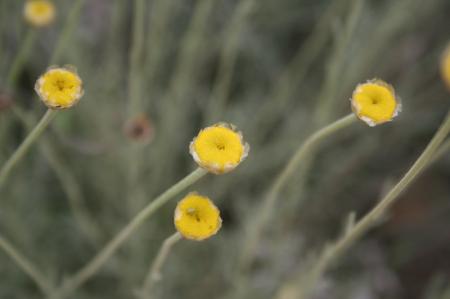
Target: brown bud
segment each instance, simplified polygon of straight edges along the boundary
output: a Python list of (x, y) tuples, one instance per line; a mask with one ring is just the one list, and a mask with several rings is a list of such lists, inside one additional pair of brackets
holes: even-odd
[(124, 133), (126, 137), (133, 141), (141, 143), (149, 143), (153, 140), (154, 134), (154, 129), (153, 125), (148, 117), (144, 114), (140, 114), (127, 121), (124, 127)]
[(5, 93), (0, 92), (0, 111), (7, 110), (12, 104), (12, 99), (10, 95)]

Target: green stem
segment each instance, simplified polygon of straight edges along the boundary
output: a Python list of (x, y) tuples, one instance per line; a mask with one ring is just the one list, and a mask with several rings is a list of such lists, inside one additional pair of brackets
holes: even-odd
[(332, 112), (333, 105), (335, 97), (331, 96), (340, 92), (339, 88), (342, 77), (342, 72), (350, 44), (353, 36), (355, 32), (363, 10), (364, 0), (352, 0), (350, 3), (350, 12), (345, 27), (339, 37), (334, 40), (336, 44), (334, 51), (327, 64), (327, 70), (325, 76), (324, 84), (317, 99), (317, 106), (315, 110), (313, 120), (320, 126), (327, 122)]
[(6, 82), (6, 86), (12, 88), (15, 83), (20, 72), (26, 60), (29, 55), (33, 45), (36, 38), (36, 31), (33, 29), (29, 29), (24, 39), (19, 51), (15, 57), (8, 75)]
[(129, 116), (132, 117), (142, 109), (141, 105), (142, 101), (141, 94), (142, 63), (143, 59), (144, 31), (145, 9), (145, 2), (142, 0), (134, 0), (133, 36), (129, 60), (130, 65), (129, 70), (128, 86), (129, 102)]
[(306, 39), (289, 64), (283, 70), (274, 85), (269, 95), (262, 104), (252, 121), (249, 131), (253, 134), (253, 139), (257, 142), (261, 141), (268, 129), (273, 127), (277, 120), (284, 115), (283, 111), (294, 97), (292, 96), (298, 86), (306, 77), (313, 63), (320, 55), (329, 38), (330, 32), (329, 33), (330, 23), (337, 18), (336, 15), (342, 9), (348, 0), (338, 0), (336, 1), (331, 1), (314, 27), (313, 31)]
[(164, 241), (156, 257), (153, 262), (149, 271), (145, 279), (144, 284), (142, 288), (142, 295), (141, 293), (142, 299), (149, 298), (152, 288), (155, 283), (161, 279), (161, 269), (167, 258), (172, 248), (178, 241), (182, 239), (181, 233), (176, 232), (164, 240)]
[(51, 293), (52, 287), (43, 274), (28, 260), (10, 243), (0, 235), (0, 246), (5, 252), (22, 270), (24, 272), (33, 280), (43, 293), (47, 295)]
[(29, 149), (32, 144), (37, 140), (49, 124), (53, 118), (56, 114), (55, 110), (48, 109), (44, 115), (39, 122), (22, 143), (16, 150), (13, 154), (6, 162), (0, 171), (0, 188), (4, 184), (9, 174), (13, 168), (23, 157)]
[(145, 221), (149, 219), (149, 217), (172, 198), (207, 174), (207, 171), (201, 168), (197, 168), (197, 169), (178, 182), (152, 201), (133, 218), (112, 240), (108, 242), (104, 248), (88, 263), (69, 279), (65, 281), (61, 287), (51, 298), (62, 298), (73, 292), (95, 274), (116, 251)]
[(247, 18), (255, 6), (255, 0), (242, 0), (239, 3), (225, 32), (223, 47), (220, 54), (218, 69), (218, 73), (209, 102), (208, 113), (207, 117), (208, 123), (219, 122), (225, 108), (230, 89), (235, 63), (237, 59), (238, 50), (241, 33), (245, 28)]
[(255, 249), (258, 244), (261, 234), (265, 224), (269, 219), (270, 215), (274, 208), (275, 203), (281, 190), (285, 186), (289, 179), (302, 161), (307, 161), (308, 156), (313, 153), (317, 146), (323, 141), (338, 131), (349, 126), (357, 120), (356, 116), (352, 113), (340, 119), (321, 129), (312, 135), (300, 146), (271, 186), (265, 198), (258, 211), (254, 221), (250, 223), (248, 237), (240, 257), (239, 266), (245, 271), (251, 263), (254, 255)]
[(332, 244), (326, 247), (326, 248), (308, 273), (303, 277), (307, 277), (300, 286), (296, 280), (293, 285), (285, 287), (282, 293), (277, 298), (290, 298), (292, 297), (285, 294), (295, 294), (294, 298), (307, 298), (313, 289), (317, 281), (325, 271), (330, 264), (337, 259), (351, 246), (372, 227), (378, 223), (389, 208), (398, 198), (401, 193), (409, 187), (413, 180), (417, 178), (433, 159), (439, 147), (450, 131), (450, 111), (443, 123), (426, 148), (410, 169), (401, 179), (381, 200), (373, 209), (354, 225), (349, 225), (342, 237)]
[(50, 59), (50, 65), (58, 63), (62, 56), (71, 37), (77, 21), (78, 20), (83, 6), (86, 0), (77, 0), (71, 8), (64, 27), (60, 35), (54, 51)]
[(435, 155), (433, 157), (431, 162), (429, 163), (433, 163), (441, 158), (450, 150), (450, 139), (449, 139), (441, 145), (439, 149), (437, 150)]

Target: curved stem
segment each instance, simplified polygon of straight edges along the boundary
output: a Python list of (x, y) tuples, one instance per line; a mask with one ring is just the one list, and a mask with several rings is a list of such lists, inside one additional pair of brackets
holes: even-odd
[(194, 183), (207, 174), (207, 171), (201, 168), (197, 168), (197, 169), (178, 182), (152, 201), (133, 218), (112, 240), (108, 242), (104, 248), (88, 263), (69, 279), (65, 281), (61, 287), (51, 298), (62, 298), (68, 295), (74, 291), (96, 273), (126, 240), (157, 210), (179, 193)]
[(43, 274), (28, 260), (20, 253), (18, 251), (15, 247), (0, 235), (0, 246), (5, 252), (22, 270), (24, 272), (33, 280), (43, 293), (47, 295), (51, 293), (52, 287)]
[(48, 109), (44, 115), (39, 122), (22, 143), (16, 150), (11, 157), (7, 160), (3, 166), (0, 171), (0, 187), (3, 185), (12, 169), (23, 157), (30, 147), (40, 136), (49, 124), (53, 118), (56, 114), (55, 110)]
[(156, 257), (153, 262), (149, 271), (145, 279), (144, 284), (142, 288), (142, 295), (141, 293), (142, 298), (146, 298), (150, 297), (151, 290), (154, 284), (161, 279), (161, 269), (167, 258), (172, 248), (178, 241), (182, 239), (181, 233), (176, 232), (164, 240), (164, 241)]
[(276, 201), (280, 192), (294, 172), (298, 167), (299, 163), (303, 161), (307, 161), (308, 156), (314, 151), (319, 144), (331, 135), (342, 129), (347, 127), (357, 120), (356, 116), (352, 113), (344, 117), (321, 129), (309, 137), (298, 149), (283, 169), (271, 186), (252, 223), (249, 226), (248, 238), (245, 244), (241, 255), (239, 264), (242, 270), (245, 271), (252, 261), (256, 246), (257, 246), (263, 229), (266, 222), (269, 220), (270, 214), (274, 207)]
[(291, 285), (287, 285), (276, 298), (288, 299), (295, 294), (292, 298), (307, 298), (313, 289), (317, 281), (331, 263), (337, 259), (362, 236), (380, 220), (392, 204), (397, 200), (399, 195), (413, 182), (432, 161), (439, 147), (450, 131), (450, 111), (443, 123), (426, 148), (413, 165), (401, 179), (379, 202), (376, 206), (359, 221), (356, 224), (348, 226), (343, 236), (333, 243), (326, 247), (309, 272), (304, 276), (306, 278), (301, 285), (296, 281)]

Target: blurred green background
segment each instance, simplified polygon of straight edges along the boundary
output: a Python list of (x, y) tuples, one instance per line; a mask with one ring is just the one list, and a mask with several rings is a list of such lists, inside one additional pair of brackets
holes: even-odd
[[(391, 83), (402, 100), (403, 111), (393, 122), (372, 128), (360, 122), (328, 139), (308, 161), (304, 161), (278, 199), (248, 275), (243, 298), (274, 298), (281, 286), (306, 265), (312, 254), (339, 235), (345, 216), (353, 210), (360, 219), (417, 159), (450, 107), (450, 95), (439, 75), (439, 59), (449, 39), (450, 0), (189, 0), (90, 0), (54, 1), (57, 11), (56, 23), (35, 32), (14, 84), (5, 83), (12, 65), (32, 28), (23, 20), (23, 1), (0, 0), (0, 165), (27, 135), (28, 130), (12, 107), (18, 107), (33, 124), (46, 110), (33, 91), (35, 81), (51, 64), (75, 66), (84, 83), (85, 95), (76, 107), (59, 113), (44, 135), (14, 171), (0, 192), (0, 235), (13, 244), (56, 284), (85, 264), (109, 240), (148, 202), (197, 167), (188, 152), (189, 143), (202, 127), (221, 121), (232, 122), (242, 131), (251, 148), (249, 156), (234, 172), (220, 176), (210, 175), (191, 188), (212, 198), (222, 211), (223, 227), (215, 237), (203, 242), (183, 240), (176, 245), (163, 269), (163, 279), (154, 287), (153, 298), (234, 298), (237, 257), (247, 239), (245, 225), (252, 219), (271, 182), (305, 138), (315, 130), (351, 112), (349, 99), (356, 84), (377, 77)], [(450, 252), (450, 158), (448, 153), (428, 169), (402, 197), (385, 220), (346, 253), (321, 279), (312, 298), (426, 298), (449, 298)], [(182, 193), (147, 222), (96, 275), (69, 298), (134, 298), (162, 241), (174, 232), (173, 210)], [(0, 252), (0, 298), (43, 298), (36, 286), (4, 252)], [(148, 117), (154, 139), (144, 142), (126, 134), (125, 127), (142, 113)]]

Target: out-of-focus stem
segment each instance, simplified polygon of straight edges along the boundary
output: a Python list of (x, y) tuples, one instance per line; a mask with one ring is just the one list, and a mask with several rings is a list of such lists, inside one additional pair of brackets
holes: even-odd
[(197, 168), (197, 169), (178, 182), (152, 201), (135, 216), (113, 239), (109, 241), (103, 249), (89, 262), (70, 278), (66, 280), (60, 288), (53, 294), (51, 298), (64, 298), (73, 292), (95, 274), (126, 240), (146, 221), (160, 208), (171, 199), (179, 193), (196, 182), (201, 178), (207, 174), (207, 171), (201, 168)]
[(129, 57), (129, 75), (128, 79), (129, 111), (129, 116), (133, 116), (137, 113), (142, 112), (141, 101), (142, 103), (141, 92), (141, 82), (143, 65), (142, 64), (144, 40), (144, 30), (145, 8), (145, 0), (134, 0), (133, 35), (131, 49)]
[(29, 149), (32, 144), (38, 139), (56, 114), (55, 110), (48, 109), (44, 115), (39, 122), (22, 143), (15, 151), (10, 158), (6, 161), (4, 165), (0, 171), (0, 188), (2, 187), (11, 171), (16, 164), (21, 160)]
[(33, 45), (36, 38), (36, 31), (31, 27), (26, 34), (22, 44), (12, 63), (6, 82), (6, 86), (12, 88), (15, 83), (20, 72), (29, 55)]
[(217, 122), (221, 120), (220, 117), (225, 109), (227, 99), (228, 99), (233, 72), (238, 52), (238, 48), (242, 30), (245, 28), (245, 20), (255, 6), (255, 0), (241, 0), (237, 6), (236, 11), (233, 15), (225, 32), (223, 45), (223, 49), (220, 54), (217, 78), (214, 85), (210, 99), (207, 113), (208, 123)]
[(386, 212), (398, 198), (401, 193), (409, 187), (414, 180), (419, 176), (429, 163), (431, 163), (439, 147), (450, 132), (450, 111), (443, 123), (425, 149), (413, 165), (401, 179), (379, 202), (376, 206), (359, 221), (355, 224), (347, 227), (342, 237), (333, 243), (327, 246), (323, 252), (307, 273), (302, 274), (305, 278), (300, 285), (298, 279), (284, 286), (276, 297), (278, 299), (286, 299), (297, 298), (306, 299), (311, 293), (318, 280), (330, 264), (336, 260), (350, 247), (371, 228), (378, 223)]
[(277, 177), (264, 198), (264, 199), (255, 216), (251, 218), (255, 220), (249, 223), (246, 242), (240, 256), (239, 263), (241, 270), (245, 272), (251, 263), (265, 224), (269, 219), (280, 192), (296, 169), (301, 162), (307, 160), (321, 142), (338, 131), (347, 127), (357, 120), (356, 116), (352, 113), (344, 117), (321, 129), (309, 137), (298, 149)]
[(8, 241), (0, 235), (0, 248), (4, 250), (4, 251), (19, 267), (24, 272), (31, 278), (45, 295), (49, 295), (53, 289), (51, 284), (39, 270), (26, 258)]
[(253, 124), (250, 124), (251, 128), (249, 131), (255, 136), (252, 138), (258, 142), (262, 139), (268, 128), (271, 128), (278, 119), (284, 114), (280, 113), (285, 109), (291, 98), (294, 91), (307, 75), (313, 62), (320, 54), (329, 37), (329, 27), (337, 12), (348, 0), (337, 0), (330, 3), (315, 26), (312, 32), (302, 44), (303, 46), (298, 51), (290, 62), (281, 73), (270, 93), (253, 119), (252, 117)]
[(177, 232), (165, 239), (155, 259), (154, 260), (146, 277), (142, 289), (142, 294), (141, 292), (142, 299), (151, 298), (151, 291), (153, 286), (157, 281), (161, 279), (161, 269), (167, 258), (172, 248), (178, 241), (182, 239), (181, 233)]
[(351, 0), (350, 11), (343, 33), (334, 39), (336, 44), (334, 53), (327, 64), (327, 69), (324, 82), (325, 82), (318, 97), (317, 102), (318, 102), (313, 119), (317, 123), (315, 124), (320, 126), (327, 122), (331, 113), (335, 97), (331, 96), (337, 93), (342, 74), (342, 69), (350, 42), (355, 31), (363, 9), (364, 0)]
[(60, 63), (60, 60), (69, 42), (72, 35), (77, 22), (79, 19), (83, 5), (84, 5), (86, 0), (76, 0), (73, 4), (71, 8), (67, 17), (67, 20), (60, 35), (54, 51), (50, 59), (50, 65), (57, 64), (55, 63)]
[[(98, 246), (100, 238), (100, 232), (84, 206), (81, 191), (76, 180), (71, 172), (55, 152), (48, 140), (44, 137), (39, 145), (40, 150), (54, 171), (61, 184), (63, 189), (67, 196), (75, 219), (80, 227), (93, 245)], [(21, 108), (15, 105), (11, 108), (13, 112), (22, 123), (30, 130), (33, 128), (34, 118), (31, 114), (26, 114)]]

